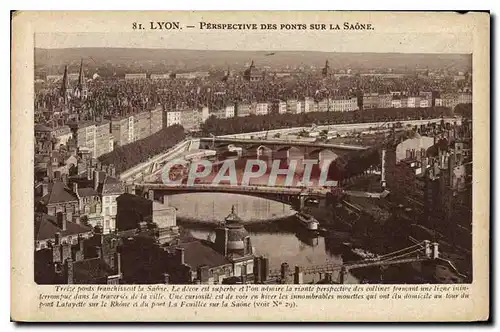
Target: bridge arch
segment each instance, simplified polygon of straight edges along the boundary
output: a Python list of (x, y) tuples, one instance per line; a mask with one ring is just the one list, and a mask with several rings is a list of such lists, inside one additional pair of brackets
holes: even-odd
[(293, 146), (285, 146), (287, 147), (282, 147), (278, 149), (275, 153), (275, 158), (277, 159), (298, 160), (303, 160), (304, 158), (304, 152), (298, 148)]
[(314, 160), (318, 160), (320, 164), (325, 161), (331, 162), (339, 158), (339, 155), (330, 149), (316, 149), (308, 154), (309, 158)]
[(273, 157), (273, 150), (267, 146), (265, 145), (259, 144), (255, 144), (245, 148), (245, 156), (251, 158), (269, 158), (269, 159)]

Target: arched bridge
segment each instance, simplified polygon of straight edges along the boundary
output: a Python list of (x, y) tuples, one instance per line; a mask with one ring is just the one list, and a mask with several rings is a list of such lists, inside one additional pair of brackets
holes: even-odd
[(296, 187), (253, 185), (200, 184), (195, 184), (191, 185), (183, 184), (176, 185), (152, 183), (139, 183), (134, 185), (132, 190), (136, 193), (150, 199), (157, 200), (161, 199), (165, 195), (201, 192), (213, 192), (239, 194), (263, 198), (295, 206), (299, 209), (304, 207), (306, 199), (311, 198), (316, 198), (320, 202), (324, 202), (331, 191), (323, 187)]

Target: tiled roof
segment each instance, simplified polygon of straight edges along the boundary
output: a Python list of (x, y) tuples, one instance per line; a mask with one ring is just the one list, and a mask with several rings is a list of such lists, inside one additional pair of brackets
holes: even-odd
[(62, 237), (71, 235), (75, 235), (90, 232), (92, 228), (71, 222), (67, 222), (67, 227), (64, 231), (58, 226), (56, 217), (45, 214), (37, 213), (35, 216), (35, 236), (36, 240), (41, 240), (54, 239), (57, 232), (59, 232)]
[(79, 188), (78, 191), (78, 195), (81, 197), (96, 196), (99, 194), (93, 189), (95, 188)]
[(99, 258), (93, 258), (74, 262), (73, 265), (73, 282), (77, 284), (90, 284), (94, 283), (100, 279), (105, 278), (113, 274), (112, 269), (107, 265), (105, 261)]
[(179, 248), (184, 248), (184, 259), (185, 263), (189, 265), (193, 269), (197, 269), (199, 266), (206, 265), (210, 268), (216, 267), (228, 264), (230, 264), (229, 260), (221, 254), (217, 252), (213, 249), (208, 246), (203, 244), (199, 241), (190, 241), (192, 242), (181, 243), (174, 247)]
[(52, 130), (53, 129), (45, 125), (41, 124), (36, 124), (34, 128), (35, 130), (35, 132), (51, 132)]
[(49, 193), (42, 198), (42, 203), (47, 204), (63, 203), (66, 202), (78, 201), (77, 196), (60, 181), (55, 181)]
[(102, 195), (106, 195), (121, 194), (124, 192), (123, 187), (121, 182), (115, 178), (110, 176), (106, 176), (101, 186), (100, 184), (98, 190)]

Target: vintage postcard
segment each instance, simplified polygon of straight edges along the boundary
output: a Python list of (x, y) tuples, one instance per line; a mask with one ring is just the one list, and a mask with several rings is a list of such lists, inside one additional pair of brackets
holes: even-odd
[(350, 322), (373, 321), (483, 321), (489, 318), (489, 266), (490, 18), (488, 13), (421, 12), (104, 12), (15, 12), (12, 16), (12, 320), (52, 322), (64, 321), (305, 321)]

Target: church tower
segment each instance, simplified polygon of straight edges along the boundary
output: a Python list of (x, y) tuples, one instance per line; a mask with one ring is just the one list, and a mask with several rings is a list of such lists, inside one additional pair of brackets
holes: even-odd
[(322, 75), (325, 77), (328, 76), (329, 72), (329, 62), (330, 61), (326, 60), (325, 66), (322, 71)]
[(82, 58), (81, 62), (79, 75), (77, 87), (75, 89), (75, 96), (78, 98), (82, 99), (86, 99), (87, 97), (87, 92), (88, 92), (85, 80), (83, 66), (83, 60)]
[(71, 88), (69, 83), (68, 68), (66, 64), (64, 71), (60, 93), (61, 96), (64, 100), (64, 104), (67, 104), (69, 100), (70, 98), (71, 100)]

